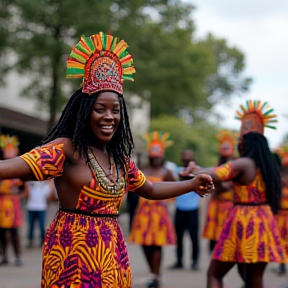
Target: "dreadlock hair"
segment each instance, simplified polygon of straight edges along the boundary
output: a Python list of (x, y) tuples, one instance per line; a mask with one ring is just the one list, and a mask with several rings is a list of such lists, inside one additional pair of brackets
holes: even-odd
[(281, 193), (281, 179), (279, 171), (274, 158), (269, 148), (267, 140), (261, 133), (251, 132), (243, 135), (243, 149), (240, 157), (248, 157), (254, 160), (257, 166), (260, 170), (264, 180), (266, 187), (266, 195), (267, 201), (271, 208), (274, 214), (276, 214), (278, 210), (280, 205)]
[[(92, 95), (87, 94), (82, 92), (82, 87), (74, 92), (63, 111), (61, 116), (58, 122), (41, 142), (45, 144), (58, 138), (65, 137), (72, 139), (73, 147), (74, 152), (79, 151), (80, 156), (83, 156), (86, 160), (88, 164), (89, 161), (88, 153), (89, 147), (89, 135), (91, 135), (90, 117), (94, 103), (100, 93), (96, 93)], [(111, 140), (107, 144), (107, 149), (108, 153), (112, 153), (113, 155), (116, 166), (120, 165), (125, 174), (125, 168), (127, 161), (127, 157), (130, 157), (132, 150), (134, 146), (132, 134), (130, 128), (126, 105), (123, 96), (119, 94), (118, 95), (120, 103), (121, 119), (117, 128)]]
[(273, 157), (275, 161), (276, 166), (278, 170), (278, 171), (282, 172), (283, 170), (283, 168), (280, 156), (276, 153), (272, 153)]

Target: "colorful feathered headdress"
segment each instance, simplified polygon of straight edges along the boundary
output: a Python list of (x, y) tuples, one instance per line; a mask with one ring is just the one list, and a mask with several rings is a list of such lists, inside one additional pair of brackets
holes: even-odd
[(164, 132), (155, 131), (148, 133), (145, 135), (145, 139), (147, 144), (148, 153), (149, 157), (164, 157), (164, 153), (166, 148), (171, 146), (173, 145), (173, 141), (171, 140), (170, 135), (168, 132)]
[(5, 149), (10, 147), (13, 148), (18, 148), (19, 142), (17, 136), (3, 135), (1, 135), (0, 138), (0, 145), (1, 149)]
[(276, 119), (277, 115), (271, 113), (275, 110), (269, 106), (267, 102), (261, 103), (261, 101), (254, 101), (250, 100), (246, 102), (246, 108), (242, 105), (240, 106), (241, 110), (236, 112), (237, 114), (235, 118), (241, 120), (242, 124), (241, 126), (240, 135), (246, 134), (250, 132), (256, 132), (264, 135), (264, 127), (275, 129), (277, 128), (271, 124), (278, 122)]
[(275, 152), (278, 154), (281, 160), (282, 166), (286, 168), (288, 167), (288, 143), (285, 144), (277, 149), (276, 150)]
[(237, 133), (237, 132), (225, 129), (221, 129), (223, 130), (219, 130), (218, 134), (215, 136), (219, 143), (219, 151), (220, 155), (226, 157), (230, 157), (234, 154), (235, 146), (238, 140), (239, 133)]
[(126, 42), (110, 35), (108, 35), (101, 32), (89, 37), (83, 37), (73, 49), (67, 62), (67, 78), (83, 78), (83, 86), (82, 90), (84, 93), (91, 94), (102, 91), (113, 91), (120, 94), (123, 94), (123, 80), (129, 80), (134, 81), (132, 75), (136, 71), (133, 65), (133, 61), (132, 57), (127, 50), (128, 46)]

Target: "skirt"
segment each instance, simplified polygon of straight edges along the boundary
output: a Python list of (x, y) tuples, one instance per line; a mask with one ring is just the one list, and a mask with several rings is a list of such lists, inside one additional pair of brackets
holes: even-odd
[(226, 262), (248, 263), (265, 262), (276, 262), (283, 263), (286, 256), (284, 249), (281, 244), (280, 232), (279, 231), (278, 226), (269, 205), (247, 206), (236, 205), (231, 211), (226, 220), (220, 237), (214, 249), (212, 257), (215, 259)]
[(275, 217), (277, 223), (280, 231), (281, 242), (284, 249), (287, 257), (285, 262), (288, 262), (288, 209), (284, 210), (279, 210), (277, 214)]
[(47, 232), (43, 248), (42, 280), (41, 287), (44, 288), (79, 288), (91, 288), (89, 287), (98, 288), (132, 288), (131, 273), (127, 250), (122, 233), (116, 218), (90, 216), (60, 211), (59, 211)]
[(174, 227), (169, 214), (166, 203), (162, 201), (145, 200), (141, 199), (140, 203), (133, 221), (131, 231), (129, 236), (128, 241), (138, 244), (150, 246), (154, 245), (157, 246), (161, 246), (175, 244), (176, 237)]

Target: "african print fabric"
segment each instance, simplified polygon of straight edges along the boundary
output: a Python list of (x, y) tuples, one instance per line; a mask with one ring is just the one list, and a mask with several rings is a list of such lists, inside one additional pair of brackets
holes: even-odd
[[(230, 212), (225, 222), (222, 232), (213, 252), (213, 258), (222, 261), (228, 261), (242, 263), (271, 262), (283, 262), (285, 258), (285, 252), (281, 244), (279, 230), (270, 207), (267, 203), (265, 192), (265, 184), (259, 169), (255, 178), (251, 184), (244, 186), (234, 183), (234, 201), (236, 204)], [(216, 175), (221, 179), (218, 175), (226, 175), (232, 172), (227, 171), (227, 167), (233, 168), (231, 164), (226, 164), (215, 169)], [(251, 205), (243, 205), (248, 202)]]
[[(166, 201), (160, 200), (149, 200), (142, 198), (140, 198), (136, 214), (135, 214), (132, 225), (130, 234), (127, 240), (135, 243), (149, 246), (153, 245), (160, 246), (175, 244), (176, 237), (173, 224), (170, 217), (167, 207)], [(163, 181), (163, 179), (149, 176), (148, 179), (152, 182), (156, 182)]]
[(9, 180), (2, 180), (0, 183), (0, 228), (17, 228), (21, 226), (22, 222), (22, 217), (21, 206), (19, 198), (16, 194), (13, 194), (13, 190), (16, 186), (17, 190), (19, 186), (23, 185), (22, 181), (18, 179), (11, 179)]
[(281, 242), (286, 253), (286, 261), (284, 262), (288, 262), (288, 187), (284, 187), (282, 190), (282, 197), (280, 205), (281, 208), (280, 209), (275, 217), (276, 220), (280, 231), (281, 241)]
[(217, 240), (216, 236), (217, 222), (217, 202), (218, 200), (213, 196), (211, 196), (211, 198), (208, 203), (207, 208), (205, 224), (203, 229), (202, 236), (203, 237), (212, 240)]
[(228, 191), (212, 197), (208, 204), (207, 211), (206, 220), (202, 235), (202, 237), (212, 240), (217, 241), (220, 236), (225, 222), (228, 215), (230, 211), (234, 206), (233, 201), (233, 191)]
[[(117, 215), (122, 201), (123, 196), (126, 191), (133, 191), (144, 184), (146, 178), (130, 158), (127, 162), (127, 179), (122, 178), (118, 181), (123, 181), (125, 185), (117, 185), (120, 189), (112, 193), (105, 189), (102, 180), (91, 170), (93, 174), (90, 184), (82, 188), (76, 209), (77, 213), (59, 211), (49, 228), (44, 242), (43, 253), (42, 278), (42, 288), (91, 288), (132, 288), (131, 271), (126, 246), (117, 218), (112, 216)], [(29, 165), (38, 179), (47, 179), (54, 175), (60, 176), (65, 159), (62, 145), (53, 146), (49, 145), (34, 150), (21, 156)], [(110, 214), (112, 217), (99, 217), (92, 214)], [(84, 216), (81, 212), (91, 214)]]

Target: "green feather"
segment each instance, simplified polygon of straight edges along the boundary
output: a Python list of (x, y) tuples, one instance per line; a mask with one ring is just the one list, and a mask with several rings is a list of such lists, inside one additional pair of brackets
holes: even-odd
[(126, 80), (130, 80), (133, 79), (132, 73), (130, 76), (130, 74), (126, 74), (124, 75), (123, 73), (122, 78), (122, 79)]
[(276, 130), (276, 127), (274, 126), (269, 125), (265, 125), (265, 127), (270, 128)]
[(129, 54), (127, 50), (126, 49), (126, 48), (120, 53), (119, 58), (121, 59), (127, 55)]
[[(85, 36), (85, 41), (87, 45), (91, 50), (93, 53), (95, 51), (95, 47), (93, 42), (90, 37), (88, 37), (86, 38)], [(91, 53), (90, 51), (89, 55)]]
[(114, 37), (111, 44), (111, 50), (112, 52), (115, 48), (118, 42), (118, 37)]
[(269, 114), (275, 110), (271, 108), (272, 109), (270, 109), (264, 113), (262, 114), (265, 116)]
[(103, 49), (106, 50), (107, 44), (107, 35), (103, 33), (102, 36), (102, 41)]
[(70, 55), (70, 57), (76, 59), (81, 63), (86, 63), (86, 59), (80, 55), (72, 51)]
[(66, 73), (68, 75), (84, 75), (84, 69), (82, 68), (67, 68)]

